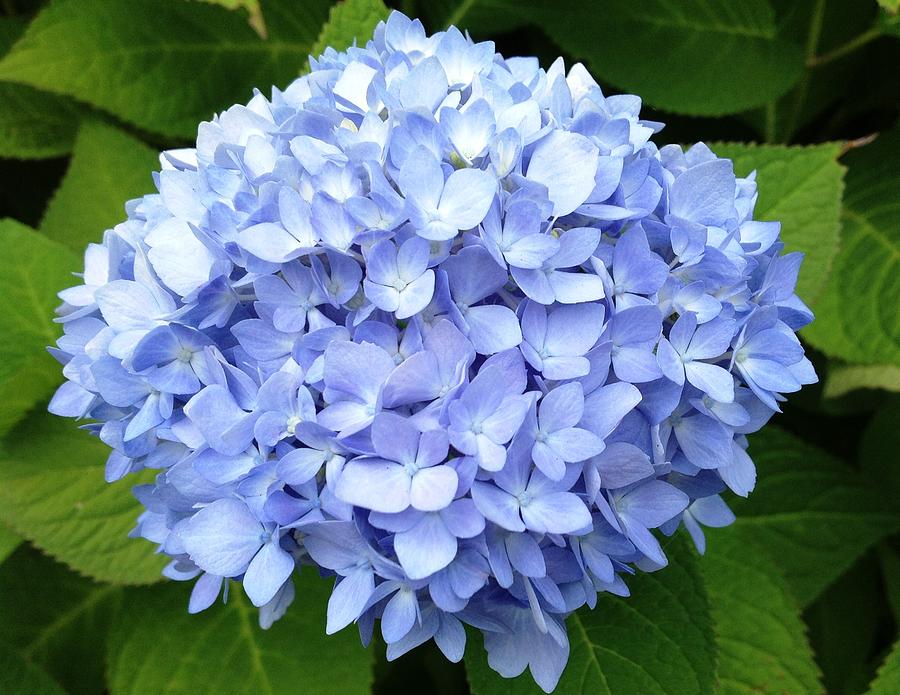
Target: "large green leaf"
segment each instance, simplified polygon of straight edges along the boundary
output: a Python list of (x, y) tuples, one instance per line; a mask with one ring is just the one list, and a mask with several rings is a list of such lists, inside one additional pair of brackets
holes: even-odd
[[(844, 59), (831, 61), (826, 68), (814, 66), (817, 57), (828, 53), (866, 31), (872, 24), (877, 8), (874, 4), (861, 3), (857, 0), (770, 0), (775, 11), (779, 37), (804, 45), (807, 66), (801, 79), (785, 94), (765, 107), (743, 114), (742, 118), (752, 123), (768, 142), (792, 142), (797, 132), (830, 107), (851, 95), (857, 96), (860, 91), (856, 72), (862, 65), (860, 53), (850, 53)], [(872, 74), (878, 68), (870, 62), (863, 69)], [(851, 98), (853, 107), (858, 108), (860, 99)], [(812, 140), (821, 139), (820, 133), (813, 133)]]
[(314, 46), (310, 51), (311, 56), (319, 56), (328, 46), (337, 50), (344, 50), (355, 43), (363, 46), (371, 37), (377, 23), (387, 18), (389, 11), (381, 0), (344, 0), (331, 7), (328, 21), (322, 29)]
[(74, 695), (88, 695), (104, 692), (105, 670), (104, 647), (108, 628), (112, 618), (121, 606), (122, 588), (93, 582), (76, 574), (32, 548), (22, 546), (0, 569), (0, 639), (15, 647), (25, 657), (44, 668)]
[(893, 647), (879, 670), (877, 677), (872, 683), (868, 693), (870, 695), (897, 695), (900, 691), (900, 640)]
[(653, 106), (674, 112), (695, 115), (716, 115), (731, 113), (762, 105), (786, 92), (803, 74), (804, 57), (802, 47), (778, 34), (774, 14), (767, 0), (746, 0), (736, 3), (725, 0), (685, 0), (675, 3), (664, 0), (608, 0), (600, 5), (573, 0), (548, 3), (541, 0), (461, 0), (445, 19), (482, 37), (489, 32), (530, 21), (545, 31), (565, 53), (586, 61), (594, 74), (624, 90), (633, 91)]
[(160, 167), (157, 152), (115, 127), (89, 120), (79, 130), (70, 165), (61, 185), (48, 205), (41, 226), (41, 231), (51, 238), (65, 244), (81, 254), (88, 243), (100, 241), (105, 230), (125, 219), (125, 203), (132, 198), (154, 191), (152, 173)]
[(243, 595), (240, 585), (232, 585), (226, 606), (216, 605), (199, 615), (187, 614), (188, 586), (170, 585), (134, 591), (128, 597), (128, 611), (123, 611), (112, 632), (109, 644), (109, 689), (112, 695), (125, 695), (251, 693), (269, 694), (302, 692), (320, 695), (368, 695), (372, 681), (372, 649), (363, 649), (353, 628), (331, 636), (325, 636), (325, 609), (332, 582), (320, 578), (309, 567), (297, 579), (297, 597), (283, 618), (267, 631), (257, 625), (257, 611)]
[(127, 537), (142, 508), (129, 491), (132, 484), (148, 480), (146, 475), (109, 485), (104, 482), (104, 468), (109, 449), (99, 440), (76, 428), (76, 424), (41, 412), (31, 415), (8, 434), (0, 457), (0, 519), (40, 548), (79, 572), (100, 580), (129, 584), (149, 583), (158, 580), (166, 558), (154, 554), (152, 543)]
[(715, 153), (734, 160), (736, 173), (743, 177), (756, 169), (759, 193), (755, 216), (762, 220), (779, 220), (782, 224), (782, 235), (787, 251), (801, 251), (806, 254), (798, 282), (797, 294), (808, 303), (814, 302), (824, 287), (839, 247), (841, 199), (843, 188), (844, 168), (836, 161), (841, 148), (837, 142), (807, 147), (762, 146), (735, 144), (714, 145)]
[(61, 379), (59, 366), (44, 348), (54, 343), (59, 333), (58, 327), (52, 322), (55, 306), (60, 303), (55, 294), (63, 288), (78, 281), (70, 275), (78, 267), (78, 258), (65, 247), (13, 220), (0, 220), (0, 244), (9, 253), (8, 261), (0, 266), (0, 315), (4, 324), (0, 335), (0, 400), (0, 436), (4, 433), (39, 400), (48, 396)]
[(10, 529), (5, 525), (0, 522), (0, 565), (6, 560), (21, 543), (21, 537)]
[[(886, 498), (896, 500), (900, 492), (900, 470), (897, 453), (900, 448), (900, 402), (895, 397), (876, 412), (864, 431), (859, 446), (859, 465), (876, 483)], [(896, 539), (890, 539), (880, 545), (878, 553), (886, 596), (896, 619), (900, 624), (900, 553)]]
[(66, 154), (71, 150), (79, 120), (84, 110), (67, 98), (43, 92), (28, 86), (0, 83), (0, 158), (32, 159), (56, 157)]
[[(706, 593), (696, 555), (679, 537), (667, 547), (670, 565), (657, 573), (641, 573), (627, 580), (632, 594), (628, 599), (602, 594), (594, 610), (583, 609), (571, 616), (567, 622), (571, 651), (569, 661), (554, 695), (589, 693), (600, 695), (675, 695), (707, 694), (712, 691), (715, 678), (715, 642)], [(467, 649), (466, 668), (474, 695), (516, 695), (541, 692), (527, 671), (515, 679), (503, 679), (489, 668), (483, 652), (471, 645)]]
[(858, 389), (880, 389), (895, 392), (900, 392), (900, 366), (890, 365), (844, 365), (837, 362), (829, 362), (827, 369), (823, 393), (826, 398), (838, 398)]
[(420, 4), (419, 11), (429, 31), (438, 31), (452, 25), (471, 32), (475, 37), (488, 38), (495, 34), (516, 29), (533, 22), (539, 25), (544, 16), (542, 11), (546, 9), (539, 0), (528, 0), (520, 4), (521, 8), (526, 11), (515, 13), (511, 0), (431, 0)]
[(869, 480), (818, 448), (808, 445), (795, 436), (771, 426), (752, 437), (749, 452), (758, 467), (758, 486), (747, 500), (736, 499), (731, 503), (737, 517), (736, 526), (751, 529), (757, 542), (781, 568), (801, 606), (807, 606), (832, 581), (850, 567), (863, 551), (882, 538), (900, 529), (900, 516), (896, 507)]
[[(16, 158), (23, 159), (59, 156), (70, 152), (82, 110), (69, 99), (37, 90), (24, 85), (0, 84), (0, 158)], [(17, 18), (3, 17), (0, 21), (0, 55), (5, 55), (24, 30), (25, 24)]]
[(268, 39), (261, 39), (240, 14), (215, 5), (179, 0), (135, 0), (125, 3), (111, 3), (98, 0), (56, 0), (42, 10), (7, 57), (0, 61), (0, 80), (20, 83), (87, 101), (147, 130), (184, 137), (194, 137), (199, 122), (237, 102), (247, 102), (254, 87), (268, 89), (272, 84), (284, 85), (297, 75), (326, 18), (328, 0), (270, 0), (261, 5), (269, 32)]
[(739, 526), (707, 531), (708, 547), (701, 566), (709, 595), (718, 646), (718, 678), (721, 695), (750, 693), (777, 695), (785, 693), (801, 693), (809, 695), (823, 691), (819, 675), (800, 615), (800, 611), (781, 572), (757, 545), (753, 529)]
[(888, 604), (883, 594), (878, 561), (874, 553), (866, 553), (851, 569), (832, 583), (804, 613), (812, 647), (822, 671), (826, 692), (853, 695), (861, 692), (874, 676), (878, 665), (878, 652), (882, 647), (880, 635), (893, 627)]
[(18, 695), (65, 695), (65, 691), (48, 675), (36, 666), (23, 658), (8, 646), (0, 643), (0, 692), (11, 693)]
[(881, 490), (896, 499), (900, 496), (900, 461), (898, 454), (900, 450), (900, 400), (894, 398), (876, 412), (864, 431), (859, 448), (859, 461), (861, 468), (875, 480)]
[(843, 161), (849, 166), (844, 204), (842, 244), (820, 302), (816, 304), (817, 320), (803, 331), (804, 338), (828, 355), (852, 364), (900, 366), (900, 274), (900, 169), (895, 165), (900, 153), (900, 128), (880, 136), (873, 144), (849, 153)]
[(882, 35), (900, 37), (900, 15), (896, 12), (881, 12), (876, 20), (875, 36)]
[(259, 0), (198, 0), (200, 1), (218, 5), (230, 10), (235, 11), (241, 10), (246, 12), (248, 17), (252, 18), (261, 13)]
[(900, 553), (895, 546), (890, 543), (884, 543), (879, 547), (878, 554), (886, 596), (896, 623), (900, 623)]

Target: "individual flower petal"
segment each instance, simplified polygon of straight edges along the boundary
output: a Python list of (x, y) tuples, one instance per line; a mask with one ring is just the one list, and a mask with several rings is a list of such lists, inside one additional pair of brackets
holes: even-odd
[(264, 543), (265, 529), (242, 501), (224, 498), (213, 502), (199, 511), (184, 524), (179, 533), (185, 549), (195, 563), (205, 571), (218, 576), (230, 577), (242, 574)]
[(252, 603), (257, 606), (262, 606), (270, 601), (288, 578), (294, 569), (294, 561), (292, 556), (280, 547), (276, 540), (265, 544), (253, 559), (246, 571), (243, 582), (244, 588)]

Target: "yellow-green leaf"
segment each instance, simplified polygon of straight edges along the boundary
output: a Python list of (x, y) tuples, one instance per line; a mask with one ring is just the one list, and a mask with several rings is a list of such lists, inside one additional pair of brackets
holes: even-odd
[(180, 137), (194, 138), (199, 122), (236, 103), (248, 102), (254, 87), (268, 89), (273, 85), (285, 86), (299, 73), (327, 15), (328, 0), (269, 0), (261, 4), (269, 36), (263, 40), (240, 14), (212, 4), (176, 0), (131, 0), (127, 2), (85, 2), (81, 0), (56, 0), (41, 10), (9, 54), (0, 63), (0, 80), (18, 83), (83, 100), (147, 130)]
[(77, 428), (76, 423), (37, 411), (7, 434), (0, 456), (0, 519), (41, 549), (81, 573), (100, 580), (126, 584), (145, 584), (159, 580), (165, 558), (154, 553), (154, 546), (148, 542), (127, 537), (143, 507), (131, 495), (131, 485), (148, 480), (147, 475), (112, 484), (104, 483), (105, 462), (110, 450), (100, 440)]
[(183, 584), (132, 591), (127, 598), (129, 610), (122, 612), (111, 634), (108, 656), (109, 690), (112, 695), (218, 695), (222, 693), (250, 693), (265, 695), (302, 692), (318, 695), (369, 695), (372, 683), (372, 649), (363, 649), (356, 630), (351, 628), (331, 636), (325, 636), (325, 608), (332, 581), (318, 577), (315, 570), (307, 567), (296, 581), (297, 597), (284, 616), (267, 631), (258, 626), (258, 612), (243, 595), (239, 585), (232, 584), (226, 605), (217, 604), (197, 616), (187, 614), (189, 587)]
[(709, 594), (718, 647), (718, 678), (721, 695), (781, 695), (785, 693), (801, 693), (811, 695), (823, 692), (820, 676), (800, 613), (800, 609), (779, 569), (757, 543), (753, 529), (738, 524), (728, 528), (707, 530), (707, 550), (700, 563)]
[(328, 21), (324, 26), (309, 54), (317, 57), (329, 47), (339, 50), (344, 50), (354, 44), (363, 45), (370, 39), (377, 23), (387, 18), (389, 11), (381, 0), (344, 0), (331, 7)]
[(837, 162), (841, 147), (838, 142), (805, 147), (765, 146), (738, 144), (722, 144), (712, 146), (718, 155), (734, 159), (736, 175), (745, 176), (756, 170), (759, 196), (755, 211), (756, 219), (781, 221), (781, 234), (787, 251), (802, 251), (805, 255), (798, 282), (797, 293), (807, 304), (813, 304), (823, 290), (839, 248), (841, 199), (843, 191), (844, 167)]
[(0, 334), (0, 424), (0, 437), (36, 403), (49, 396), (62, 379), (59, 365), (46, 351), (47, 346), (54, 344), (60, 330), (53, 322), (54, 309), (59, 303), (56, 292), (78, 281), (70, 274), (79, 267), (78, 257), (64, 246), (13, 220), (0, 220), (0, 243), (9, 255), (8, 261), (0, 266), (0, 314), (4, 327)]
[(803, 337), (826, 354), (850, 364), (900, 366), (900, 268), (900, 169), (895, 165), (900, 153), (900, 128), (878, 137), (872, 144), (849, 153), (843, 160), (848, 167), (841, 248), (829, 275), (826, 287), (815, 307), (817, 319), (802, 332)]
[(154, 191), (152, 173), (159, 168), (158, 152), (115, 127), (95, 121), (87, 121), (79, 130), (68, 171), (48, 206), (41, 224), (41, 231), (52, 239), (66, 245), (80, 255), (88, 243), (101, 241), (104, 231), (125, 219), (125, 203), (129, 200)]
[[(627, 599), (602, 593), (594, 610), (583, 608), (567, 620), (571, 652), (568, 663), (554, 694), (569, 695), (588, 693), (599, 695), (704, 695), (713, 691), (715, 676), (715, 640), (706, 591), (696, 555), (680, 536), (667, 546), (670, 565), (655, 573), (640, 573), (627, 579), (631, 594)], [(527, 671), (514, 679), (504, 679), (488, 667), (481, 645), (471, 644), (467, 648), (465, 664), (473, 695), (537, 695), (542, 692)]]

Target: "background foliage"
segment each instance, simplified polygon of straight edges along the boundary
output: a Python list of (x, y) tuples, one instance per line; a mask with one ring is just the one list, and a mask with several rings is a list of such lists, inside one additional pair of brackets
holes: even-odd
[[(636, 694), (778, 693), (900, 694), (900, 459), (900, 131), (896, 126), (900, 86), (900, 20), (897, 0), (693, 0), (405, 0), (389, 4), (421, 17), (431, 31), (453, 22), (509, 55), (537, 54), (546, 66), (558, 54), (586, 63), (608, 92), (631, 91), (644, 97), (646, 117), (667, 122), (658, 143), (706, 140), (719, 154), (734, 158), (738, 175), (758, 170), (760, 219), (781, 219), (787, 248), (807, 253), (798, 291), (818, 317), (802, 334), (823, 382), (792, 399), (781, 416), (750, 442), (760, 481), (750, 500), (732, 500), (738, 520), (731, 528), (709, 531), (709, 546), (702, 560), (680, 536), (670, 542), (671, 567), (630, 581), (631, 599), (601, 596), (597, 609), (571, 617), (572, 657), (557, 692)], [(272, 630), (263, 633), (241, 591), (200, 617), (186, 614), (188, 586), (160, 583), (161, 560), (147, 543), (126, 538), (138, 510), (127, 483), (103, 483), (104, 445), (43, 411), (60, 377), (58, 366), (42, 349), (58, 335), (51, 318), (57, 290), (71, 283), (84, 246), (124, 217), (124, 201), (150, 191), (159, 149), (189, 145), (199, 122), (231, 104), (247, 100), (253, 87), (283, 86), (305, 69), (308, 54), (366, 39), (387, 10), (380, 0), (349, 0), (332, 8), (329, 0), (4, 0), (0, 7), (0, 247), (6, 250), (0, 285), (0, 693), (383, 693), (401, 691), (519, 695), (536, 690), (528, 676), (505, 682), (490, 671), (473, 635), (463, 669), (425, 647), (389, 665), (378, 643), (364, 651), (351, 631), (324, 637), (326, 583), (309, 570), (300, 581), (296, 605)]]

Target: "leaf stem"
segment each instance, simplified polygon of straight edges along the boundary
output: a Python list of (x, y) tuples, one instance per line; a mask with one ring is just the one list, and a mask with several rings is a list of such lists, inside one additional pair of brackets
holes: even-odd
[(880, 27), (872, 27), (872, 28), (850, 40), (844, 44), (822, 55), (809, 58), (807, 62), (807, 67), (812, 68), (817, 68), (827, 64), (857, 50), (882, 35)]
[(865, 136), (844, 142), (838, 155), (838, 158), (843, 157), (847, 152), (870, 144), (878, 137), (878, 133), (876, 132)]
[[(788, 122), (784, 127), (784, 142), (789, 141), (796, 130), (808, 92), (810, 76), (810, 71), (808, 67), (804, 72), (803, 76), (797, 87), (793, 105)], [(817, 0), (809, 25), (805, 49), (805, 59), (807, 63), (815, 57), (822, 29), (825, 11), (825, 0)]]

